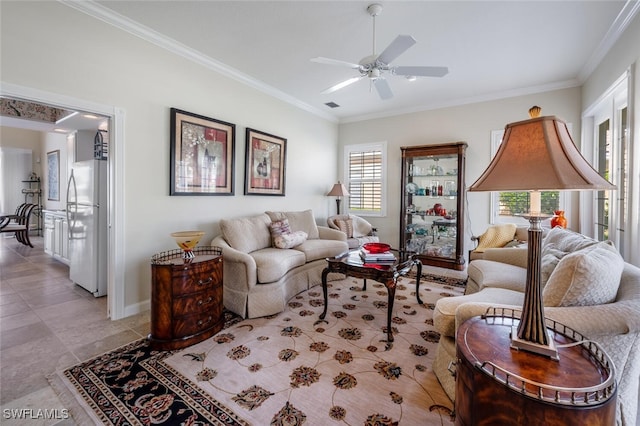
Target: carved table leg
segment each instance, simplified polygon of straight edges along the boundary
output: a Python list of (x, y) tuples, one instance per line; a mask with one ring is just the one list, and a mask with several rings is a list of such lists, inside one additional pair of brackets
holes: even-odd
[(414, 262), (417, 267), (416, 288), (416, 293), (417, 301), (421, 306), (423, 303), (419, 294), (419, 286), (421, 277), (422, 269), (422, 263), (418, 260)]
[(391, 324), (393, 309), (394, 301), (395, 299), (396, 281), (395, 279), (389, 281), (386, 286), (388, 291), (388, 301), (387, 324), (387, 342), (393, 342), (394, 338), (392, 332)]
[(325, 268), (322, 273), (322, 278), (321, 276), (324, 301), (324, 309), (322, 314), (320, 315), (319, 319), (324, 319), (326, 315), (328, 307), (328, 296), (327, 281), (327, 277), (329, 272), (329, 268)]

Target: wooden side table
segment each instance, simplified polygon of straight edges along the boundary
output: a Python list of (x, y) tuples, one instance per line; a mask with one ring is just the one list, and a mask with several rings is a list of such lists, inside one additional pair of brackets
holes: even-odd
[(179, 249), (156, 254), (152, 258), (152, 279), (151, 332), (148, 337), (152, 347), (159, 350), (172, 350), (186, 347), (206, 339), (220, 331), (224, 325), (223, 304), (223, 265), (222, 250), (217, 247), (196, 247), (193, 251), (195, 258), (188, 260), (183, 259), (183, 251)]
[(471, 318), (459, 327), (456, 339), (457, 352), (456, 375), (455, 425), (465, 425), (561, 426), (614, 425), (616, 412), (616, 387), (614, 366), (606, 354), (595, 343), (584, 343), (568, 347), (562, 345), (587, 340), (578, 333), (558, 323), (553, 322), (552, 335), (559, 348), (559, 361), (544, 356), (510, 348), (511, 327), (518, 324), (518, 319), (507, 316), (485, 316)]

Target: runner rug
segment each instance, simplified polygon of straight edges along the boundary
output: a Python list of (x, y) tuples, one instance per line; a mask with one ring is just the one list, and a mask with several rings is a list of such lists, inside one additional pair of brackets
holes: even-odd
[(51, 382), (77, 421), (121, 425), (147, 424), (286, 425), (453, 425), (452, 405), (430, 369), (439, 335), (433, 328), (432, 313), (436, 299), (463, 294), (464, 282), (454, 278), (428, 275), (421, 280), (420, 293), (423, 305), (416, 303), (415, 278), (401, 278), (397, 286), (392, 325), (394, 342), (387, 342), (386, 334), (387, 290), (382, 284), (369, 280), (363, 292), (363, 280), (350, 278), (329, 283), (329, 305), (326, 320), (318, 320), (324, 306), (321, 285), (302, 293), (290, 300), (284, 312), (269, 317), (245, 320), (226, 312), (226, 328), (210, 339), (178, 351), (152, 351), (144, 338), (61, 372), (57, 383)]

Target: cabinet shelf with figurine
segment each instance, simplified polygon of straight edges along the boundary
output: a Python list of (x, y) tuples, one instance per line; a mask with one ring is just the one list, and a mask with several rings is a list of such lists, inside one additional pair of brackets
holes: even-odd
[(419, 258), (423, 264), (459, 270), (464, 269), (465, 260), (463, 253), (464, 223), (464, 175), (466, 142), (456, 142), (443, 144), (402, 147), (402, 161), (400, 245), (403, 249), (417, 253)]

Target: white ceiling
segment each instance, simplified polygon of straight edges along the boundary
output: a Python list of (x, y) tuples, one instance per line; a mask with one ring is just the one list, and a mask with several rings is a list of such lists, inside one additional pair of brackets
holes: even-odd
[[(365, 9), (375, 1), (151, 1), (71, 1), (66, 4), (192, 59), (270, 94), (318, 114), (344, 122), (468, 103), (580, 85), (597, 65), (640, 7), (637, 1), (536, 1), (381, 1), (383, 10), (376, 20), (378, 54), (399, 34), (409, 34), (418, 42), (391, 64), (448, 66), (449, 74), (441, 78), (420, 78), (412, 83), (402, 76), (387, 76), (394, 98), (383, 102), (365, 79), (332, 94), (322, 95), (324, 89), (357, 74), (355, 70), (310, 62), (311, 58), (320, 56), (356, 63), (372, 53), (372, 19)], [(334, 109), (325, 106), (326, 101), (341, 105)]]

